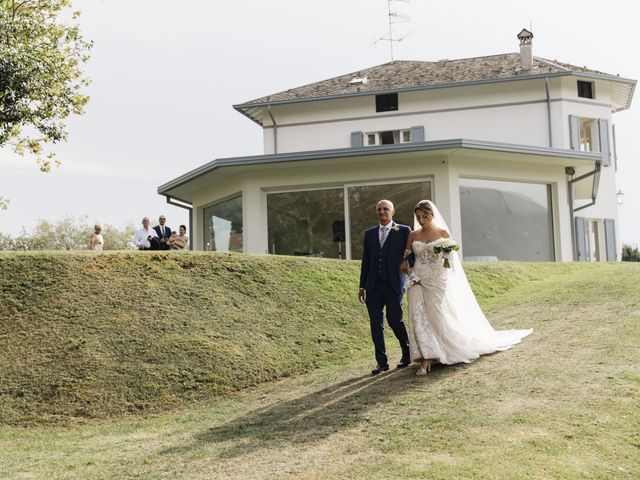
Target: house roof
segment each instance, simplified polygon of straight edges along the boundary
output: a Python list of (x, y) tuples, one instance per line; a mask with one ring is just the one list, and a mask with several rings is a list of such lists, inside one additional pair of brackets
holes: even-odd
[(520, 159), (530, 161), (534, 156), (537, 162), (546, 159), (563, 165), (566, 163), (577, 167), (578, 174), (591, 169), (594, 163), (602, 159), (601, 152), (590, 152), (483, 141), (470, 139), (450, 139), (444, 140), (353, 148), (346, 148), (237, 157), (215, 159), (158, 187), (158, 194), (189, 204), (193, 199), (193, 193), (205, 188), (210, 188), (214, 175), (219, 176), (221, 171), (238, 171), (261, 166), (289, 163), (298, 163), (324, 161), (334, 159), (349, 159), (365, 161), (376, 156), (402, 155), (418, 153), (423, 160), (426, 154), (450, 154), (455, 151), (464, 152), (469, 159), (472, 152), (485, 152), (494, 158), (501, 154), (513, 161)]
[[(365, 69), (258, 98), (233, 107), (261, 125), (265, 113), (262, 108), (274, 104), (289, 103), (382, 93), (447, 87), (478, 83), (486, 83), (529, 79), (538, 77), (574, 75), (604, 79), (619, 83), (622, 88), (613, 110), (621, 110), (629, 107), (636, 81), (624, 78), (596, 70), (533, 56), (533, 67), (528, 71), (522, 71), (519, 52), (495, 55), (451, 60), (429, 61), (395, 61)], [(366, 78), (366, 82), (350, 82), (355, 78)]]

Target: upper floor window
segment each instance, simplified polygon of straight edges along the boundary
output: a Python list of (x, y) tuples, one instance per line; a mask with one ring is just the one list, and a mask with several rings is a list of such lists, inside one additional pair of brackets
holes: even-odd
[(594, 82), (577, 80), (578, 97), (584, 98), (595, 99)]
[(597, 119), (580, 117), (579, 121), (580, 129), (580, 150), (590, 152), (600, 150), (598, 142)]
[(398, 109), (398, 93), (388, 94), (376, 95), (376, 112), (397, 111)]
[(411, 143), (411, 132), (408, 128), (407, 130), (399, 130), (375, 132), (370, 132), (365, 134), (365, 146), (384, 145), (390, 144)]

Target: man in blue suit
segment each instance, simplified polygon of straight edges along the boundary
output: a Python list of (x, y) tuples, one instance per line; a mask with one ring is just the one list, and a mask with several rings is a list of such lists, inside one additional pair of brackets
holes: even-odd
[(158, 237), (157, 243), (153, 249), (158, 250), (169, 250), (170, 248), (167, 243), (171, 235), (171, 228), (165, 225), (166, 221), (166, 217), (164, 215), (160, 215), (159, 220), (159, 225), (155, 226), (154, 229)]
[(389, 369), (389, 365), (385, 347), (384, 332), (384, 309), (389, 324), (400, 344), (402, 351), (402, 357), (396, 368), (402, 368), (410, 365), (409, 342), (407, 332), (402, 319), (402, 307), (403, 287), (405, 275), (400, 272), (400, 267), (403, 257), (407, 239), (411, 231), (410, 227), (394, 223), (392, 218), (395, 212), (392, 202), (388, 200), (380, 200), (376, 207), (379, 224), (365, 232), (360, 278), (359, 300), (367, 306), (377, 365), (371, 374), (376, 375)]

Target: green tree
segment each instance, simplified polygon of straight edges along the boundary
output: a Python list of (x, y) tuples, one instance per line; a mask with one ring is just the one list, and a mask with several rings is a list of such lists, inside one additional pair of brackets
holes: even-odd
[(11, 236), (0, 232), (0, 251), (3, 250), (14, 250), (15, 248), (15, 243), (12, 237)]
[(132, 242), (132, 238), (135, 232), (135, 228), (133, 223), (129, 223), (121, 230), (108, 224), (104, 225), (102, 232), (105, 241), (104, 250), (124, 250), (131, 249)]
[[(50, 171), (53, 162), (57, 164), (49, 145), (68, 139), (65, 121), (71, 114), (82, 114), (89, 97), (81, 92), (88, 83), (80, 67), (88, 60), (92, 43), (84, 40), (76, 23), (79, 13), (72, 11), (70, 0), (0, 0), (0, 148), (9, 147), (22, 156), (26, 153), (34, 154), (42, 171)], [(7, 201), (0, 196), (0, 208), (7, 208)]]
[[(27, 232), (24, 228), (21, 234), (15, 238), (5, 234), (0, 233), (0, 250), (11, 250), (15, 251), (26, 250), (88, 250), (90, 246), (90, 239), (94, 229), (94, 224), (89, 223), (87, 215), (79, 218), (67, 217), (54, 223), (41, 219), (31, 232)], [(104, 250), (123, 250), (128, 249), (134, 232), (134, 226), (130, 223), (124, 229), (120, 230), (110, 225), (103, 225), (102, 234), (105, 241)]]
[(632, 246), (627, 244), (623, 244), (622, 251), (622, 261), (627, 261), (640, 262), (640, 252), (637, 246)]

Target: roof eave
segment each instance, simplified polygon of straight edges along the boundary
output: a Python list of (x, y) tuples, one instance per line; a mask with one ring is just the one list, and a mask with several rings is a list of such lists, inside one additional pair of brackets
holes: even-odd
[(245, 109), (252, 108), (264, 108), (270, 105), (279, 105), (328, 100), (374, 95), (393, 93), (399, 93), (416, 91), (477, 85), (499, 83), (565, 76), (577, 76), (585, 78), (604, 80), (628, 84), (635, 89), (636, 80), (619, 77), (614, 77), (610, 75), (567, 70), (567, 71), (529, 75), (522, 75), (513, 77), (488, 79), (430, 85), (424, 85), (412, 87), (397, 88), (348, 93), (322, 96), (280, 100), (275, 100), (263, 102), (256, 102), (252, 101), (244, 103), (233, 105), (233, 108), (255, 121), (259, 123), (255, 118), (245, 112)]
[(297, 152), (239, 157), (232, 157), (215, 159), (168, 182), (158, 187), (157, 194), (167, 195), (170, 190), (183, 185), (199, 177), (219, 168), (234, 166), (246, 166), (262, 164), (270, 164), (336, 158), (341, 158), (421, 151), (443, 150), (454, 148), (466, 148), (482, 150), (494, 150), (503, 152), (551, 156), (590, 161), (596, 161), (602, 158), (601, 153), (595, 153), (561, 149), (484, 141), (468, 139), (451, 139), (447, 140), (432, 141), (410, 144), (378, 146)]

